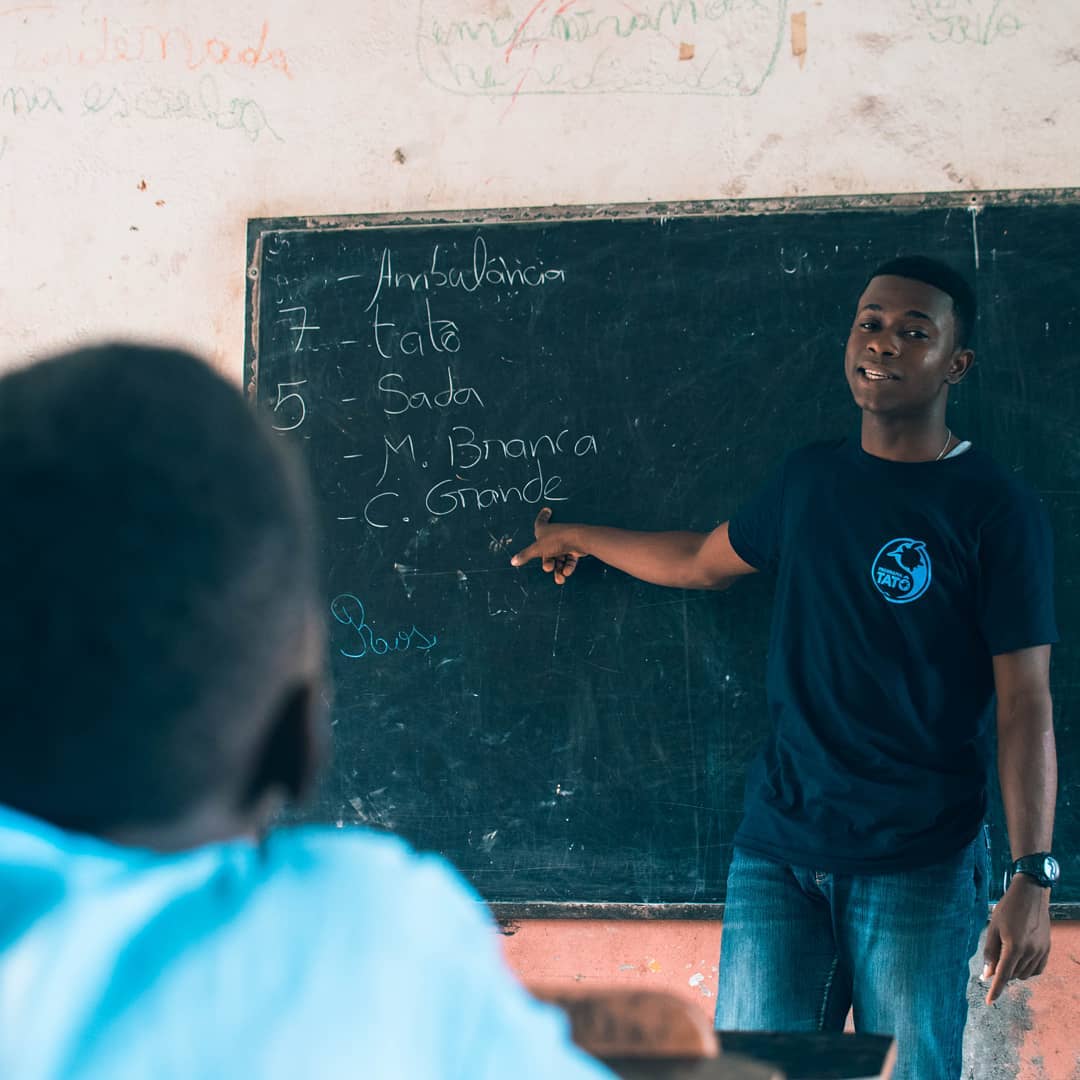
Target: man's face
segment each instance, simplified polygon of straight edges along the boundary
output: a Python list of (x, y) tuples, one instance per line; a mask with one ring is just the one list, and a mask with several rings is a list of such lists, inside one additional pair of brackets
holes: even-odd
[(948, 386), (960, 381), (972, 361), (974, 354), (957, 346), (955, 314), (951, 296), (934, 287), (916, 280), (888, 275), (873, 278), (860, 298), (845, 352), (845, 373), (856, 403), (864, 411), (889, 415), (922, 414), (940, 397), (946, 396)]

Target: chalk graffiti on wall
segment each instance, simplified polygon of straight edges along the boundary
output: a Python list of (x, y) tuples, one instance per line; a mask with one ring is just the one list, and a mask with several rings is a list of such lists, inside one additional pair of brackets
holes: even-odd
[(76, 17), (57, 4), (41, 2), (0, 9), (0, 72), (0, 146), (16, 155), (25, 125), (108, 124), (119, 128), (151, 121), (201, 124), (236, 133), (253, 143), (263, 140), (284, 141), (250, 87), (256, 79), (293, 79), (288, 56), (275, 40), (268, 21), (255, 22), (247, 31), (229, 35), (210, 26), (127, 22), (86, 9)]
[(420, 66), (428, 80), (440, 88), (458, 94), (495, 97), (534, 94), (582, 94), (625, 93), (748, 96), (757, 94), (773, 70), (787, 31), (787, 0), (593, 0), (507, 0), (491, 7), (493, 14), (478, 17), (476, 4), (465, 0), (421, 0), (417, 43)]
[(9, 62), (20, 73), (37, 73), (60, 67), (87, 69), (155, 65), (191, 71), (233, 68), (276, 73), (292, 79), (292, 72), (286, 52), (274, 43), (268, 21), (240, 38), (208, 28), (177, 24), (125, 23), (115, 17), (89, 13), (75, 27), (47, 15), (60, 10), (50, 3), (0, 12), (0, 16), (27, 11), (39, 12), (39, 18), (25, 25), (9, 38), (14, 50)]
[(29, 86), (7, 86), (0, 90), (0, 116), (9, 115), (13, 117), (22, 116), (26, 117), (39, 113), (55, 112), (60, 113), (64, 112), (53, 90), (49, 87), (38, 85)]
[(132, 93), (114, 85), (94, 83), (88, 86), (82, 97), (83, 115), (99, 114), (123, 121), (134, 114), (150, 120), (195, 120), (211, 124), (221, 130), (236, 130), (255, 143), (263, 134), (278, 141), (284, 141), (268, 120), (262, 107), (252, 98), (224, 95), (218, 82), (211, 75), (203, 75), (192, 93), (182, 88), (154, 85)]
[(1022, 30), (1024, 25), (1018, 17), (1014, 5), (1001, 0), (909, 0), (917, 19), (927, 25), (929, 38), (938, 43), (989, 45), (997, 41), (1013, 37)]
[[(283, 137), (274, 129), (261, 105), (251, 97), (228, 95), (212, 75), (203, 75), (191, 91), (177, 86), (154, 84), (136, 89), (128, 89), (122, 84), (92, 82), (80, 92), (65, 96), (61, 90), (40, 84), (0, 87), (0, 124), (14, 131), (16, 125), (35, 117), (60, 116), (80, 119), (97, 118), (123, 124), (138, 120), (177, 121), (194, 121), (212, 125), (220, 130), (238, 132), (253, 143), (264, 137), (283, 142)], [(0, 138), (8, 139), (5, 132)]]

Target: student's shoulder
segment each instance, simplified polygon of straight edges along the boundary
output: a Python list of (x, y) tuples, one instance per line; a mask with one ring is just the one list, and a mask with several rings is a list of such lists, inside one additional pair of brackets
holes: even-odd
[(481, 920), (479, 898), (465, 880), (441, 856), (417, 851), (397, 836), (365, 828), (293, 827), (273, 832), (264, 844), (264, 859), (267, 876), (277, 881), (293, 880), (305, 890), (320, 896), (330, 907), (345, 894), (351, 901), (404, 916), (417, 903), (477, 912), (477, 921)]

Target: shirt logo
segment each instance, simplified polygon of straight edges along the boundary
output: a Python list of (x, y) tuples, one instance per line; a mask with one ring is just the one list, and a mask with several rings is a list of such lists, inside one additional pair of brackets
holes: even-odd
[(931, 563), (924, 541), (904, 537), (890, 540), (879, 551), (872, 565), (872, 580), (877, 590), (888, 602), (899, 604), (912, 602), (924, 594), (931, 583)]

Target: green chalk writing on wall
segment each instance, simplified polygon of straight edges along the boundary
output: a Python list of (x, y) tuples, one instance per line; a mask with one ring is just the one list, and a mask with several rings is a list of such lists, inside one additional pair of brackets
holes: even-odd
[(194, 119), (209, 123), (222, 130), (238, 130), (254, 143), (265, 133), (278, 141), (285, 141), (270, 124), (262, 107), (251, 98), (225, 95), (213, 76), (203, 75), (193, 93), (182, 88), (154, 85), (132, 93), (120, 86), (95, 83), (86, 88), (82, 101), (84, 114), (103, 114), (122, 120), (134, 114), (150, 120)]
[(509, 1), (498, 16), (476, 19), (475, 6), (460, 0), (422, 0), (417, 39), (418, 59), (426, 78), (441, 89), (460, 94), (495, 97), (534, 94), (587, 94), (624, 93), (747, 96), (757, 94), (774, 69), (787, 28), (787, 0), (665, 0), (627, 5), (614, 0), (543, 2)]
[[(192, 120), (212, 125), (220, 130), (241, 132), (252, 143), (265, 136), (282, 143), (284, 139), (272, 126), (262, 106), (252, 98), (226, 94), (213, 76), (203, 75), (192, 91), (172, 85), (154, 84), (132, 89), (123, 84), (92, 83), (75, 95), (74, 108), (68, 108), (72, 103), (54, 88), (40, 84), (7, 87), (0, 91), (0, 122), (15, 123), (38, 117), (100, 117), (121, 124), (144, 120)], [(8, 146), (5, 133), (3, 146)]]
[(917, 18), (929, 26), (929, 38), (938, 43), (990, 45), (996, 41), (1014, 37), (1024, 26), (1012, 8), (1001, 0), (910, 0)]
[(0, 95), (0, 114), (15, 116), (28, 116), (38, 112), (46, 112), (50, 110), (60, 113), (64, 112), (52, 89), (37, 85), (31, 87), (21, 86), (7, 86)]

